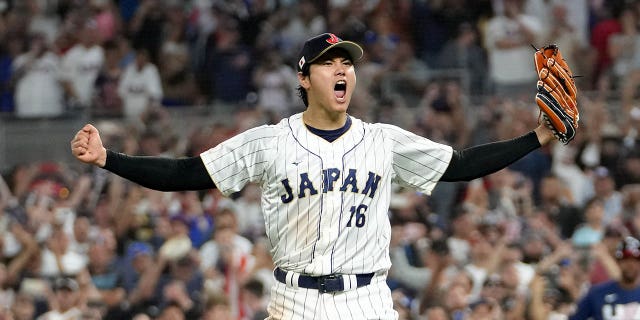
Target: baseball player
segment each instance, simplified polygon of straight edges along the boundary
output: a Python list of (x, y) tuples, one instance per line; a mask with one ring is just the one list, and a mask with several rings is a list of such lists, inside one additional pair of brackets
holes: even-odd
[(148, 188), (165, 191), (217, 188), (226, 196), (239, 191), (249, 182), (257, 183), (262, 189), (262, 203), (266, 232), (272, 248), (275, 281), (268, 309), (269, 319), (396, 319), (390, 290), (385, 281), (390, 266), (389, 247), (391, 231), (388, 213), (393, 183), (398, 183), (429, 194), (438, 181), (462, 181), (477, 178), (499, 170), (554, 139), (552, 132), (542, 125), (525, 135), (514, 139), (482, 145), (460, 151), (389, 124), (367, 123), (348, 115), (347, 110), (356, 85), (354, 62), (362, 57), (363, 51), (359, 45), (327, 33), (306, 40), (297, 64), (300, 97), (306, 106), (306, 111), (291, 116), (274, 125), (266, 125), (247, 130), (194, 157), (177, 159), (131, 156), (108, 150), (103, 146), (97, 129), (88, 123), (71, 140), (72, 154), (81, 161), (101, 167)]

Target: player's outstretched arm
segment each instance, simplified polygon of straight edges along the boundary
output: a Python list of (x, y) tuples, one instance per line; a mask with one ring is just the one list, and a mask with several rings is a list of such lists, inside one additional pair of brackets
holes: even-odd
[(441, 178), (442, 181), (452, 182), (459, 181), (468, 181), (485, 176), (500, 170), (508, 166), (549, 141), (546, 131), (544, 131), (549, 129), (539, 127), (522, 136), (513, 139), (488, 143), (471, 147), (461, 150), (454, 150), (449, 165)]
[(97, 128), (90, 124), (86, 124), (82, 129), (77, 132), (71, 142), (71, 149), (72, 153), (79, 161), (101, 167), (105, 165), (107, 156), (107, 152), (103, 145)]
[(148, 188), (161, 191), (175, 191), (200, 190), (214, 188), (215, 186), (199, 156), (186, 158), (174, 159), (156, 156), (131, 156), (106, 149), (103, 145), (98, 131), (94, 126), (87, 124), (75, 135), (71, 142), (71, 149), (74, 156), (82, 162), (98, 166), (110, 171), (124, 178)]

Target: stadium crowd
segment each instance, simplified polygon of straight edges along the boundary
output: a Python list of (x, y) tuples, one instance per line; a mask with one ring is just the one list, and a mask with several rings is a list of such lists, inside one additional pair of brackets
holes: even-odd
[[(240, 131), (257, 124), (272, 123), (304, 107), (296, 95), (295, 61), (300, 45), (310, 36), (328, 31), (363, 45), (366, 56), (356, 64), (360, 81), (349, 112), (365, 120), (394, 123), (437, 141), (459, 148), (520, 135), (536, 125), (539, 114), (534, 104), (535, 80), (532, 45), (558, 44), (579, 77), (581, 120), (578, 137), (568, 145), (555, 144), (535, 151), (506, 169), (469, 183), (440, 183), (430, 196), (397, 187), (389, 214), (393, 228), (390, 252), (393, 263), (388, 279), (400, 319), (566, 319), (592, 285), (621, 277), (613, 252), (623, 236), (640, 236), (640, 106), (636, 106), (640, 74), (640, 1), (534, 0), (323, 0), (119, 0), (1, 0), (0, 5), (0, 115), (7, 118), (34, 119), (86, 116), (99, 123), (105, 146), (128, 154), (194, 156)], [(251, 185), (230, 199), (215, 191), (165, 193), (148, 190), (104, 171), (43, 158), (41, 162), (20, 164), (0, 175), (0, 319), (264, 319), (273, 270), (261, 212), (259, 188)], [(176, 132), (168, 111), (192, 108), (206, 111), (214, 105), (235, 121), (191, 126), (187, 132)]]

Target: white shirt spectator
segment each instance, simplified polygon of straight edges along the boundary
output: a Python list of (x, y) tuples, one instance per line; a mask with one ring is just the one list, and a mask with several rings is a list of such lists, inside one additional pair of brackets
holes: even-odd
[(277, 115), (282, 116), (290, 111), (290, 109), (295, 99), (295, 89), (297, 85), (296, 75), (292, 68), (285, 65), (281, 65), (269, 70), (265, 70), (255, 82), (258, 87), (258, 104), (265, 110), (270, 111)]
[(260, 236), (265, 233), (265, 223), (260, 200), (261, 192), (259, 188), (255, 185), (249, 185), (242, 190), (243, 196), (239, 198), (234, 202), (232, 207), (237, 216), (238, 230), (239, 234), (251, 238)]
[[(543, 35), (543, 28), (539, 20), (536, 17), (520, 14), (514, 18), (510, 18), (506, 16), (498, 16), (494, 17), (489, 20), (485, 34), (486, 38), (485, 45), (488, 49), (490, 70), (490, 76), (496, 83), (501, 84), (525, 83), (536, 79), (536, 73), (532, 72), (533, 64), (533, 55), (531, 46), (526, 40), (522, 28), (525, 27), (538, 38)], [(520, 45), (507, 48), (499, 48), (497, 43), (504, 39), (522, 43)]]
[(28, 52), (17, 57), (12, 68), (18, 72), (23, 72), (22, 76), (18, 79), (15, 92), (16, 108), (15, 115), (22, 118), (33, 117), (53, 117), (61, 115), (64, 111), (63, 88), (60, 82), (59, 66), (59, 59), (53, 52), (47, 52), (39, 57), (33, 57), (32, 53)]
[(160, 76), (156, 66), (151, 63), (146, 63), (142, 68), (138, 68), (136, 63), (131, 63), (125, 70), (119, 83), (118, 92), (123, 102), (123, 111), (126, 118), (136, 118), (145, 111), (150, 104), (161, 99), (163, 94)]
[(79, 44), (71, 48), (64, 56), (62, 62), (62, 68), (65, 81), (70, 82), (71, 86), (74, 91), (79, 103), (83, 106), (89, 106), (93, 97), (95, 80), (104, 62), (104, 51), (101, 46), (96, 45), (89, 47)]
[(60, 270), (54, 253), (48, 249), (43, 249), (41, 256), (41, 262), (40, 275), (44, 277), (56, 277), (68, 274), (73, 275), (77, 274), (87, 266), (88, 262), (88, 258), (78, 253), (68, 250), (60, 257), (61, 265), (64, 270)]
[[(210, 240), (203, 244), (199, 251), (200, 259), (201, 259), (200, 266), (202, 271), (206, 270), (210, 268), (215, 268), (220, 258), (220, 249), (218, 244), (215, 240)], [(247, 239), (239, 235), (236, 235), (233, 240), (233, 245), (238, 255), (243, 255), (247, 256), (251, 255), (253, 244)]]

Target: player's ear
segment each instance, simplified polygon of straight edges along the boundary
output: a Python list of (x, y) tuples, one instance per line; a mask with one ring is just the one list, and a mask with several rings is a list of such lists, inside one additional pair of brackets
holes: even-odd
[(299, 83), (301, 87), (302, 87), (305, 89), (309, 89), (310, 85), (310, 83), (309, 74), (305, 75), (301, 72), (298, 72), (297, 74)]

